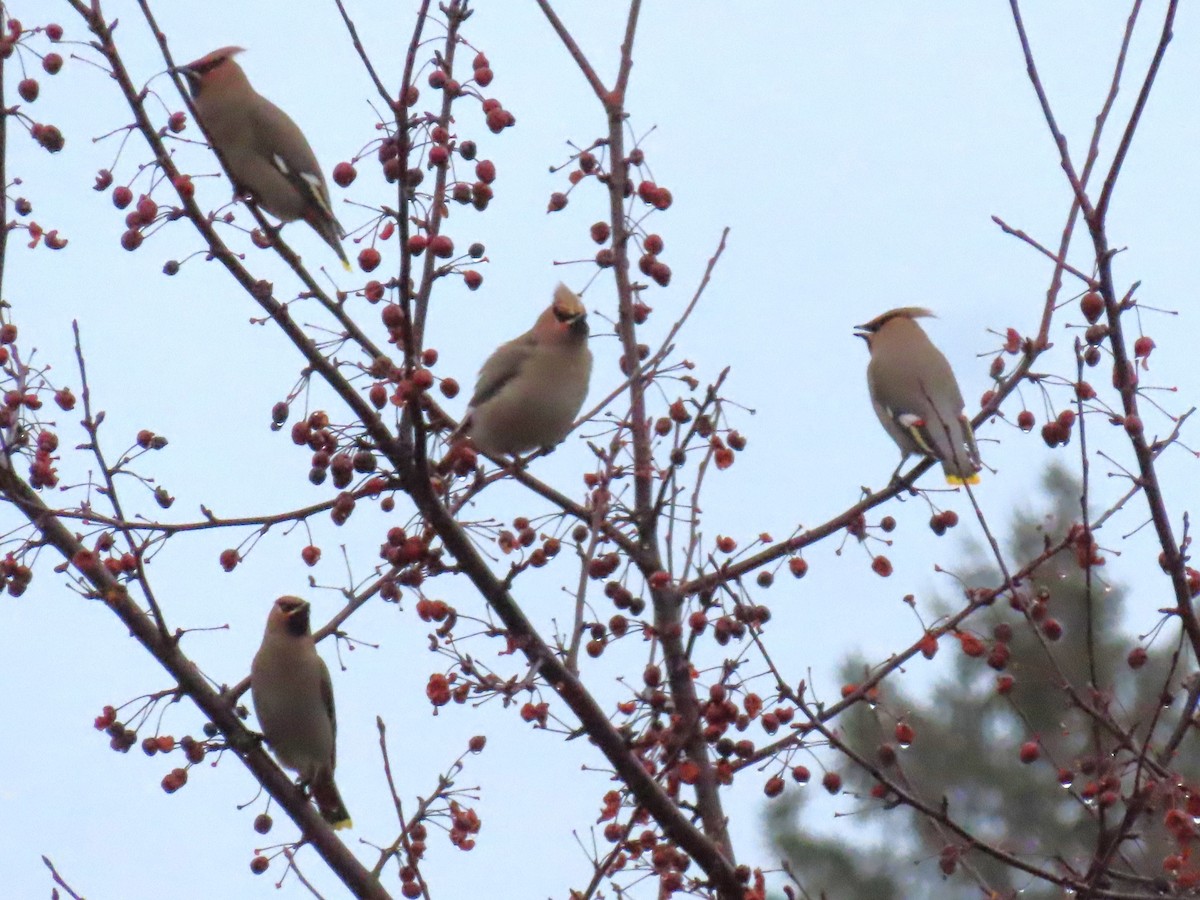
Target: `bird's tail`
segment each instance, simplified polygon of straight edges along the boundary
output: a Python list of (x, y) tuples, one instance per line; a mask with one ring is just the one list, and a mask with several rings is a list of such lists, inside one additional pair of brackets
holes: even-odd
[(946, 480), (949, 484), (956, 485), (968, 484), (972, 485), (980, 483), (979, 470), (983, 467), (970, 421), (965, 415), (961, 415), (948, 431), (952, 440), (950, 457), (943, 460), (943, 467)]
[(345, 235), (345, 231), (336, 218), (331, 215), (326, 215), (324, 210), (316, 209), (306, 217), (306, 220), (317, 233), (336, 253), (346, 271), (351, 271), (351, 266), (340, 241)]
[(319, 811), (325, 821), (329, 823), (334, 830), (339, 830), (352, 827), (353, 823), (341, 797), (332, 774), (322, 774), (315, 777), (310, 786), (311, 793)]

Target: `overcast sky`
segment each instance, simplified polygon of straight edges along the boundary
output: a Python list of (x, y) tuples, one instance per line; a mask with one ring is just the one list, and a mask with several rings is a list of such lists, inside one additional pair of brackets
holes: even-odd
[[(726, 225), (730, 246), (679, 345), (704, 384), (731, 365), (725, 394), (748, 407), (732, 419), (750, 441), (735, 466), (706, 480), (704, 535), (751, 540), (821, 523), (888, 479), (899, 456), (872, 413), (865, 388), (866, 351), (851, 329), (892, 306), (927, 305), (940, 315), (926, 326), (957, 371), (970, 412), (989, 385), (988, 366), (1006, 328), (1034, 334), (1051, 271), (1048, 261), (995, 227), (992, 214), (1056, 246), (1071, 198), (1025, 72), (1007, 3), (646, 3), (627, 105), (655, 179), (672, 190), (675, 205), (652, 220), (675, 276), (669, 289), (650, 289), (649, 343), (661, 338), (688, 301)], [(130, 121), (105, 75), (74, 58), (51, 79), (26, 55), (43, 88), (29, 115), (63, 128), (67, 148), (50, 158), (10, 124), (10, 166), (39, 223), (70, 238), (66, 251), (26, 250), (18, 233), (10, 239), (3, 291), (27, 348), (78, 393), (70, 324), (78, 319), (110, 460), (144, 427), (167, 436), (171, 445), (138, 465), (178, 498), (167, 520), (195, 521), (202, 503), (228, 517), (288, 509), (329, 495), (307, 483), (308, 454), (268, 429), (270, 406), (291, 390), (303, 363), (279, 332), (249, 323), (260, 311), (217, 267), (194, 258), (172, 279), (160, 267), (200, 247), (192, 229), (178, 222), (129, 254), (118, 246), (125, 215), (90, 187), (96, 170), (112, 166), (120, 136), (93, 141)], [(0, 870), (13, 897), (48, 895), (45, 853), (88, 900), (124, 897), (276, 896), (273, 874), (253, 878), (247, 864), (262, 839), (252, 831), (254, 783), (234, 759), (196, 770), (178, 795), (165, 796), (158, 781), (177, 759), (114, 754), (90, 724), (102, 707), (172, 685), (108, 612), (70, 592), (44, 559), (26, 596), (0, 600), (0, 670), (10, 735), (0, 746)], [(379, 757), (375, 715), (389, 723), (392, 755), (409, 808), (475, 733), (490, 739), (458, 781), (480, 786), (478, 847), (467, 855), (433, 835), (424, 873), (436, 897), (561, 898), (590, 878), (584, 847), (608, 782), (579, 768), (603, 763), (588, 747), (534, 731), (496, 703), (431, 712), (423, 684), (441, 668), (408, 601), (402, 610), (374, 603), (352, 621), (351, 634), (382, 646), (351, 653), (342, 672), (327, 645), (339, 710), (339, 783), (357, 825), (349, 840), (367, 863), (396, 833)], [(459, 247), (482, 240), (490, 260), (478, 293), (447, 282), (432, 304), (429, 343), (442, 353), (437, 370), (468, 385), (492, 346), (527, 329), (559, 280), (582, 288), (591, 268), (554, 265), (594, 254), (587, 226), (606, 215), (607, 199), (588, 184), (560, 214), (545, 215), (547, 197), (566, 183), (548, 170), (603, 133), (603, 112), (533, 2), (480, 3), (464, 34), (489, 56), (496, 79), (488, 91), (516, 114), (517, 126), (493, 137), (471, 103), (460, 104), (457, 131), (497, 164), (496, 200), (484, 215), (455, 207), (448, 227)], [(1142, 314), (1157, 347), (1144, 381), (1180, 389), (1160, 402), (1180, 413), (1200, 394), (1194, 359), (1199, 47), (1196, 12), (1186, 4), (1110, 214), (1120, 288), (1141, 279), (1140, 301), (1180, 315)], [(879, 662), (921, 634), (901, 596), (956, 598), (956, 584), (933, 567), (955, 568), (979, 533), (965, 496), (940, 496), (964, 523), (944, 539), (931, 535), (924, 502), (892, 503), (895, 575), (881, 582), (858, 547), (816, 546), (805, 581), (783, 578), (762, 598), (774, 611), (767, 633), (793, 683), (809, 676), (822, 696), (836, 696), (838, 664), (853, 652)], [(153, 5), (179, 62), (234, 43), (252, 83), (300, 123), (327, 172), (375, 138), (374, 94), (331, 3), (209, 1)], [(271, 600), (284, 592), (309, 597), (319, 622), (339, 607), (336, 593), (310, 588), (298, 552), (308, 539), (274, 531), (232, 575), (216, 562), (231, 535), (196, 534), (170, 543), (150, 569), (174, 626), (228, 628), (188, 635), (184, 647), (215, 681), (235, 683), (247, 673)], [(1127, 11), (1122, 4), (1030, 3), (1026, 21), (1044, 81), (1077, 161), (1106, 90)], [(1000, 422), (979, 432), (987, 472), (978, 499), (1001, 532), (1013, 509), (1038, 509), (1039, 474), (1050, 460), (1078, 458)], [(1145, 517), (1139, 505), (1103, 535), (1112, 580), (1137, 584), (1129, 614), (1143, 630), (1147, 613), (1169, 602), (1144, 533), (1122, 541)], [(387, 85), (398, 85), (415, 3), (350, 0), (348, 5)], [(341, 542), (356, 579), (369, 573), (386, 520), (358, 515), (343, 531), (320, 522), (318, 583), (338, 588), (346, 582)], [(562, 0), (555, 6), (606, 80), (613, 78), (624, 21), (621, 4)], [(594, 322), (592, 404), (618, 383), (613, 286), (602, 276), (585, 295)], [(741, 862), (774, 865), (762, 838), (763, 774), (744, 772), (728, 803)], [(522, 600), (547, 634), (568, 620), (576, 569), (567, 561), (528, 584)], [(147, 82), (164, 68), (133, 1), (105, 4), (135, 79)], [(352, 230), (370, 215), (345, 201), (388, 203), (382, 178), (368, 159), (350, 190), (332, 190), (340, 219)], [(577, 497), (591, 456), (574, 438), (533, 470)], [(1195, 497), (1195, 459), (1181, 450), (1162, 458), (1176, 521)], [(284, 234), (312, 266), (324, 264), (340, 287), (359, 287), (312, 232), (293, 225)], [(546, 511), (520, 490), (492, 490), (470, 515), (510, 519)], [(1145, 70), (1163, 3), (1148, 1), (1128, 65), (1131, 79)], [(73, 41), (87, 38), (65, 3), (12, 3), (27, 27), (52, 12)], [(1075, 332), (1062, 319), (1040, 370), (1064, 372)], [(605, 686), (644, 652), (633, 646), (584, 670)], [(184, 704), (166, 711), (164, 733), (198, 733), (203, 720)], [(244, 241), (253, 268), (288, 293), (286, 272)], [(1096, 509), (1126, 488), (1102, 463), (1094, 482)], [(113, 171), (126, 180), (149, 155), (135, 135)], [(432, 591), (476, 611), (464, 584), (442, 578)], [(341, 891), (308, 853), (303, 871), (331, 898)], [(854, 808), (846, 797), (820, 807), (811, 827), (838, 829), (829, 812)], [(63, 462), (64, 483), (84, 481), (90, 465), (81, 453)], [(1099, 423), (1093, 433), (1123, 466), (1131, 453)], [(73, 414), (58, 416), (64, 449), (84, 440)], [(227, 198), (225, 183), (206, 178), (199, 186), (215, 206)], [(155, 512), (147, 492), (126, 483), (131, 508)], [(182, 107), (161, 75), (152, 82), (172, 110)], [(1041, 393), (1025, 386), (1023, 399), (1043, 422)], [(1121, 126), (1135, 92), (1127, 85), (1113, 118)], [(1168, 420), (1148, 414), (1147, 432), (1167, 434)], [(291, 840), (293, 827), (280, 819), (270, 839)], [(12, 59), (4, 72), (8, 103), (17, 77)], [(217, 168), (193, 152), (195, 176)], [(1071, 259), (1091, 268), (1082, 238)], [(1069, 401), (1062, 388), (1051, 390), (1055, 411)], [(394, 242), (380, 271), (395, 271)], [(371, 328), (378, 312), (356, 301)]]

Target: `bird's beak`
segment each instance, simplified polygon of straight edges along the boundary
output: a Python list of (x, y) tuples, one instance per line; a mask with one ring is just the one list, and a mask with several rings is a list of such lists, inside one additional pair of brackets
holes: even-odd
[(854, 336), (860, 338), (869, 343), (870, 332), (860, 325), (861, 326), (855, 326)]

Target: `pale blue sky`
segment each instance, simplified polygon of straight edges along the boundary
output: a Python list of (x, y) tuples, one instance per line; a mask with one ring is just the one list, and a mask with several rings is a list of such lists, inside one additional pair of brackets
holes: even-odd
[[(890, 475), (897, 455), (866, 400), (864, 349), (851, 328), (892, 306), (929, 305), (940, 315), (927, 328), (955, 366), (971, 411), (988, 385), (988, 357), (1006, 327), (1033, 334), (1051, 271), (1046, 260), (996, 228), (992, 214), (1056, 246), (1071, 197), (1030, 87), (1006, 3), (688, 3), (645, 4), (628, 104), (654, 177), (674, 192), (673, 208), (652, 220), (675, 276), (669, 289), (649, 291), (651, 344), (684, 308), (725, 225), (730, 246), (679, 345), (703, 382), (732, 365), (726, 394), (756, 411), (734, 417), (750, 444), (731, 470), (707, 478), (704, 535), (780, 536), (831, 517)], [(78, 391), (69, 324), (78, 319), (110, 457), (148, 427), (172, 442), (139, 467), (179, 498), (167, 519), (194, 521), (202, 503), (224, 516), (284, 509), (328, 495), (307, 483), (307, 454), (267, 428), (270, 406), (293, 386), (301, 361), (279, 333), (247, 322), (259, 311), (216, 267), (195, 258), (172, 280), (159, 274), (163, 262), (200, 246), (184, 222), (164, 230), (131, 255), (118, 247), (124, 214), (90, 187), (95, 170), (111, 165), (118, 139), (91, 140), (129, 121), (112, 85), (95, 69), (72, 58), (27, 111), (64, 129), (67, 149), (51, 158), (10, 128), (9, 176), (21, 176), (37, 221), (70, 237), (68, 250), (29, 252), (12, 236), (3, 291), (26, 344)], [(0, 868), (14, 897), (48, 894), (43, 852), (89, 900), (124, 897), (276, 896), (273, 874), (253, 878), (247, 868), (254, 847), (252, 781), (232, 757), (167, 797), (158, 782), (175, 761), (113, 754), (90, 724), (100, 708), (170, 684), (106, 610), (80, 600), (44, 565), (24, 598), (0, 600), (0, 673), (11, 736), (0, 744)], [(483, 829), (469, 855), (432, 835), (425, 873), (436, 897), (561, 898), (591, 875), (570, 831), (594, 823), (607, 781), (579, 767), (603, 762), (583, 744), (532, 731), (497, 703), (430, 714), (423, 683), (442, 668), (407, 600), (403, 612), (375, 604), (353, 619), (351, 634), (382, 646), (353, 652), (341, 673), (327, 645), (339, 708), (339, 783), (357, 826), (349, 839), (366, 861), (396, 834), (373, 725), (377, 713), (390, 725), (393, 762), (410, 806), (476, 732), (490, 739), (458, 781), (480, 786)], [(485, 215), (455, 206), (449, 226), (458, 246), (483, 240), (490, 260), (480, 292), (447, 283), (432, 305), (429, 343), (441, 352), (438, 370), (467, 384), (492, 346), (528, 328), (559, 279), (579, 288), (590, 269), (552, 265), (594, 253), (586, 228), (606, 211), (596, 190), (576, 190), (566, 211), (545, 215), (546, 198), (566, 183), (547, 169), (604, 131), (599, 106), (532, 2), (480, 3), (465, 33), (492, 60), (492, 93), (517, 115), (517, 127), (493, 137), (471, 104), (462, 104), (457, 130), (497, 164), (496, 199)], [(1182, 313), (1142, 319), (1159, 346), (1143, 379), (1181, 389), (1163, 402), (1180, 413), (1197, 397), (1194, 308), (1200, 31), (1186, 4), (1111, 211), (1120, 284), (1142, 279), (1141, 302)], [(954, 594), (955, 584), (932, 567), (957, 568), (966, 539), (980, 539), (964, 496), (938, 498), (963, 518), (957, 534), (934, 538), (923, 502), (892, 503), (895, 575), (881, 582), (857, 547), (817, 546), (805, 581), (777, 580), (767, 634), (793, 682), (809, 676), (827, 698), (837, 694), (836, 666), (852, 651), (880, 661), (920, 636), (902, 595)], [(204, 5), (159, 3), (154, 7), (179, 62), (236, 43), (251, 81), (302, 125), (327, 172), (375, 137), (374, 96), (331, 4), (213, 2)], [(215, 680), (233, 683), (245, 676), (272, 598), (289, 592), (313, 599), (317, 621), (337, 609), (337, 596), (309, 588), (298, 550), (308, 540), (272, 532), (232, 575), (216, 564), (230, 537), (200, 534), (173, 541), (150, 568), (174, 625), (231, 627), (189, 635), (184, 646)], [(1026, 24), (1061, 125), (1078, 160), (1108, 83), (1126, 12), (1123, 4), (1031, 3)], [(999, 471), (979, 488), (980, 502), (1001, 531), (1012, 507), (1034, 506), (1040, 469), (1060, 452), (1003, 424), (980, 430), (984, 460)], [(1103, 536), (1112, 579), (1137, 583), (1130, 610), (1140, 631), (1167, 600), (1165, 581), (1146, 568), (1149, 534), (1120, 541), (1143, 520), (1139, 506)], [(348, 5), (387, 83), (397, 85), (414, 4), (353, 0)], [(341, 531), (320, 522), (318, 583), (343, 585), (342, 542), (357, 578), (370, 571), (385, 520), (359, 514)], [(564, 0), (555, 6), (607, 80), (615, 70), (623, 4)], [(745, 772), (728, 801), (741, 863), (774, 865), (761, 839), (762, 774)], [(567, 620), (576, 569), (567, 561), (526, 582), (522, 599), (546, 633)], [(596, 336), (592, 403), (618, 382), (615, 343), (602, 324), (615, 296), (604, 276), (586, 294)], [(163, 69), (133, 2), (106, 3), (136, 80)], [(574, 438), (534, 470), (575, 495), (590, 455)], [(341, 201), (389, 202), (369, 160), (350, 190), (333, 189), (339, 217), (352, 229), (368, 216)], [(1180, 450), (1162, 459), (1177, 519), (1195, 498), (1195, 460)], [(472, 515), (511, 518), (545, 511), (518, 489), (491, 490)], [(356, 287), (313, 233), (293, 225), (284, 234), (309, 263), (327, 265), (338, 285)], [(1162, 2), (1147, 3), (1128, 73), (1139, 78), (1152, 47)], [(642, 666), (633, 643), (590, 666), (598, 684)], [(1058, 323), (1042, 370), (1062, 371), (1075, 334)], [(252, 266), (285, 294), (289, 276), (246, 242)], [(181, 707), (167, 712), (165, 732), (199, 731), (201, 718)], [(817, 807), (813, 827), (846, 828), (828, 813), (855, 807), (846, 797)], [(1125, 488), (1102, 467), (1094, 483), (1097, 509)], [(309, 853), (303, 870), (330, 898), (343, 895)], [(1091, 434), (1126, 466), (1129, 447), (1098, 423)], [(131, 137), (116, 173), (126, 179), (148, 153)], [(447, 578), (432, 591), (474, 611), (466, 587)], [(85, 37), (65, 4), (50, 4), (71, 40)], [(72, 414), (60, 416), (63, 447), (83, 441)], [(49, 4), (24, 2), (11, 10), (33, 25)], [(197, 181), (214, 205), (228, 196), (223, 180)], [(85, 478), (86, 459), (63, 461), (64, 483)], [(1127, 82), (1113, 119), (1121, 125), (1135, 93)], [(153, 512), (149, 497), (128, 485), (131, 505)], [(1042, 421), (1042, 398), (1027, 386), (1023, 396)], [(194, 175), (217, 168), (193, 150)], [(1147, 416), (1147, 431), (1166, 434), (1166, 419)], [(1082, 238), (1072, 260), (1090, 267)], [(279, 819), (272, 840), (294, 835)], [(306, 896), (293, 880), (284, 895)]]

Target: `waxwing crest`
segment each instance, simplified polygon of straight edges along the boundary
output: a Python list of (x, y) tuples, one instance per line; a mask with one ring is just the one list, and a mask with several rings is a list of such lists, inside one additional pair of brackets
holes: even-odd
[[(243, 48), (235, 46), (228, 46), (213, 51), (186, 65), (177, 66), (172, 70), (184, 76), (193, 99), (198, 98), (202, 85), (207, 79), (220, 76), (221, 67), (239, 53), (245, 52)], [(240, 73), (240, 68), (235, 64), (231, 69), (225, 70), (231, 72), (236, 68)], [(213, 73), (220, 73), (215, 77)]]
[(555, 318), (561, 322), (570, 322), (586, 315), (586, 309), (579, 296), (572, 291), (564, 284), (560, 282), (556, 287), (553, 297), (552, 308)]
[(855, 327), (856, 331), (871, 333), (876, 333), (890, 320), (898, 318), (914, 319), (924, 317), (936, 317), (935, 313), (924, 307), (902, 307), (893, 309), (883, 313), (866, 323)]
[(245, 52), (244, 48), (236, 46), (228, 46), (213, 51), (194, 61), (178, 68), (188, 70), (200, 75), (206, 74), (239, 53)]

